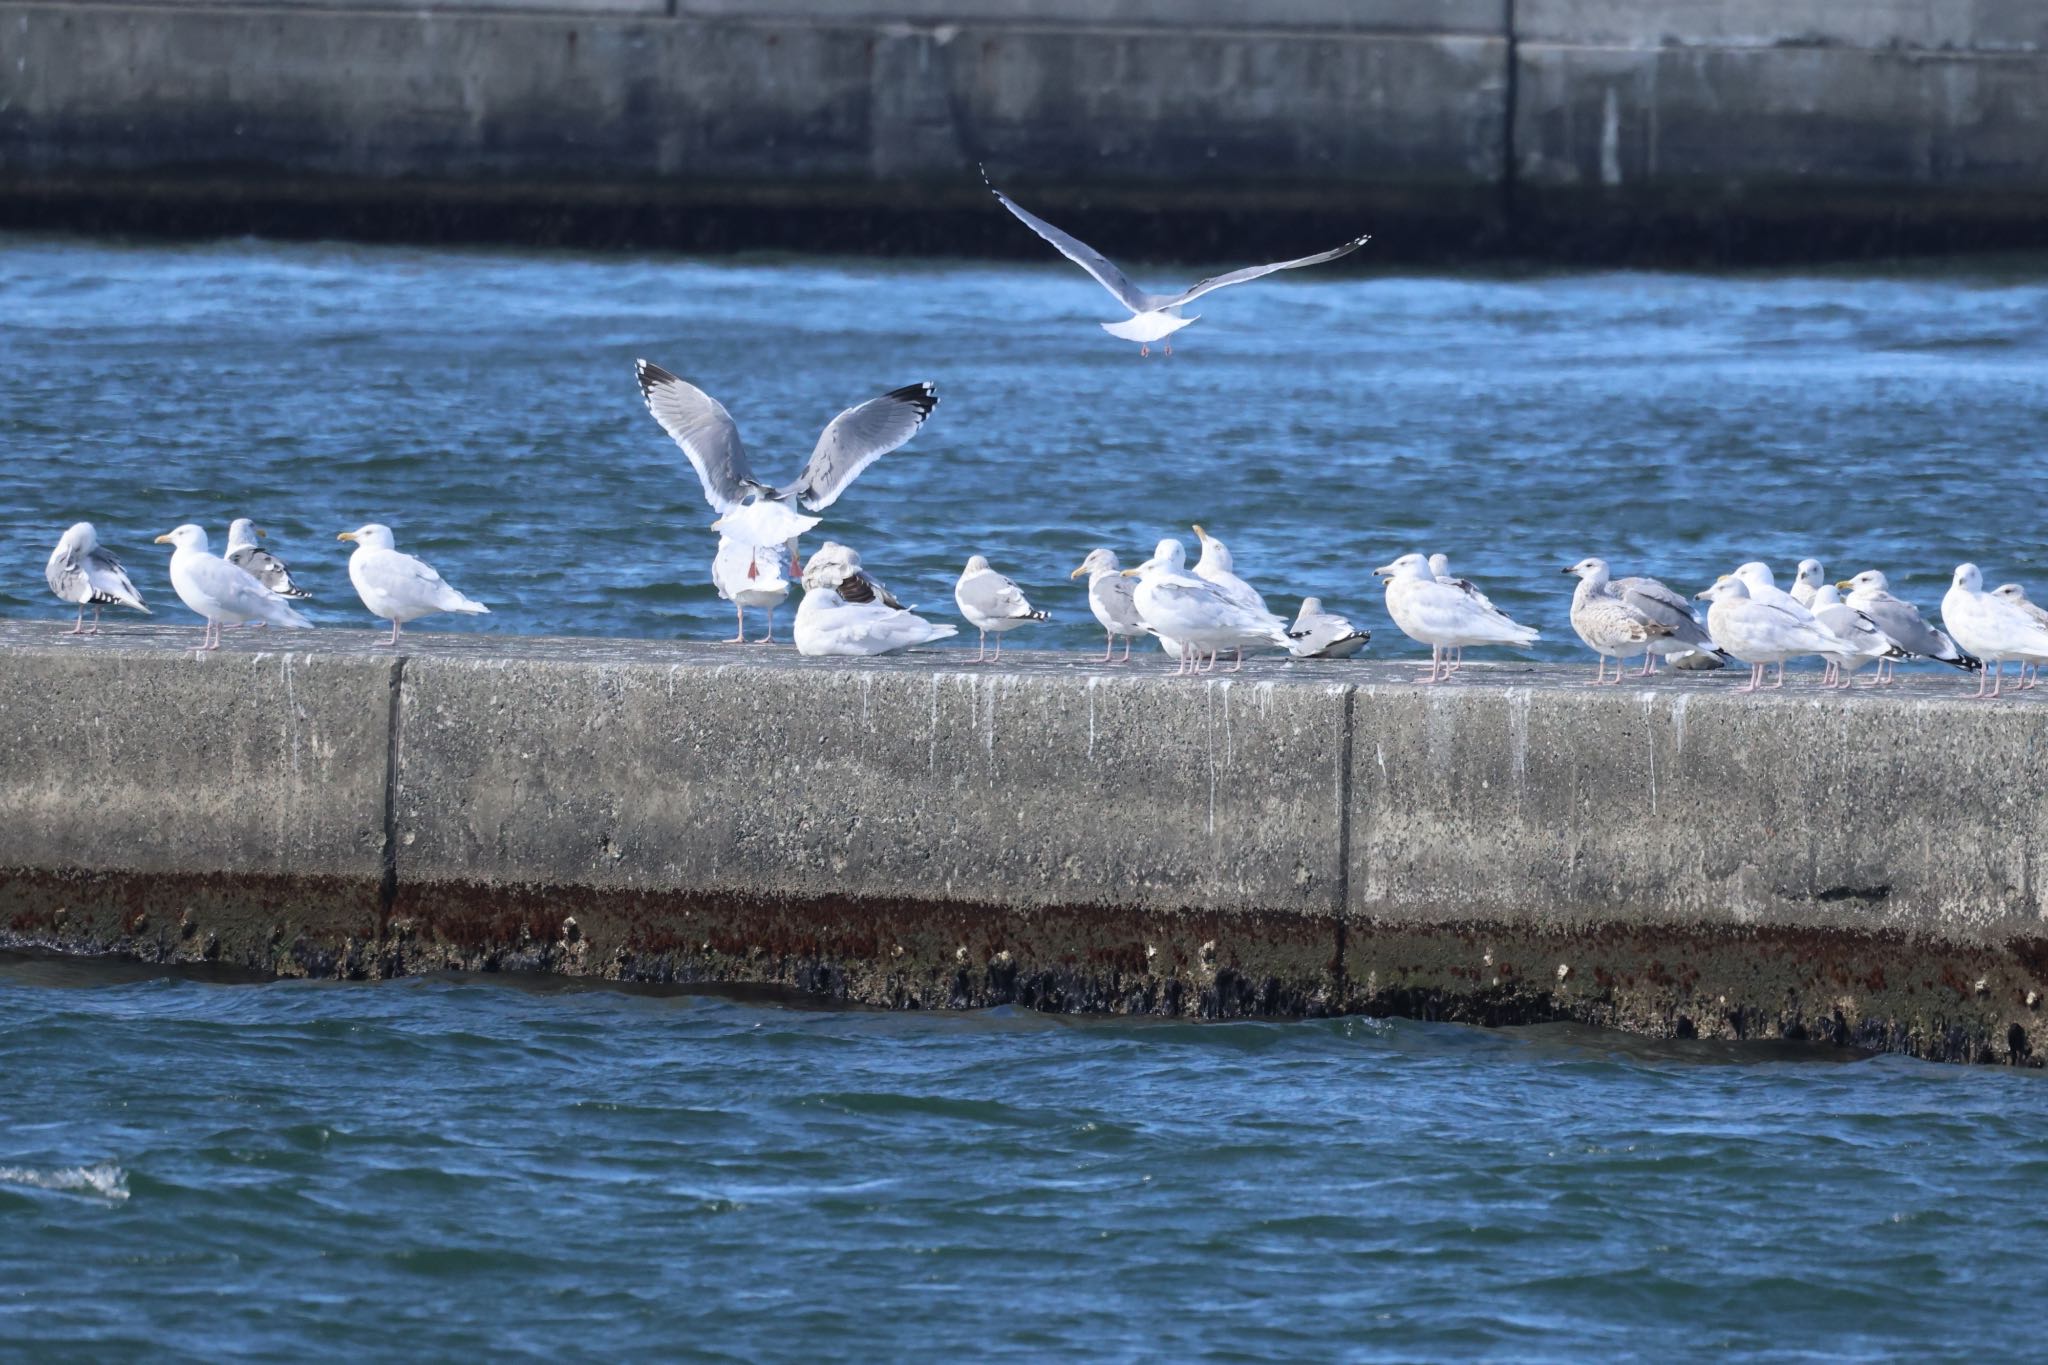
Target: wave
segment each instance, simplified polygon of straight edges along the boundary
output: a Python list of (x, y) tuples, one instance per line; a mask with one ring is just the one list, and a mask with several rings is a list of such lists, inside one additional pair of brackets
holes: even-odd
[(11, 1184), (52, 1191), (87, 1193), (112, 1202), (128, 1200), (127, 1171), (112, 1162), (90, 1166), (41, 1169), (28, 1167), (0, 1166), (0, 1184)]

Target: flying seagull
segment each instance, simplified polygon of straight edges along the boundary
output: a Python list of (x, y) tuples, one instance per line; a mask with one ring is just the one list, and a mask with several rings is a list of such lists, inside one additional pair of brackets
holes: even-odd
[[(1181, 309), (1205, 294), (1281, 271), (1319, 264), (1346, 256), (1371, 240), (1367, 233), (1330, 250), (1288, 261), (1247, 267), (1203, 280), (1177, 294), (1152, 294), (1137, 287), (1109, 260), (1078, 239), (1022, 208), (990, 183), (984, 170), (984, 182), (1002, 205), (1029, 228), (1089, 274), (1133, 314), (1130, 320), (1098, 324), (1115, 338), (1141, 343), (1141, 354), (1149, 354), (1149, 345), (1198, 320), (1200, 315), (1184, 316)], [(1163, 349), (1171, 355), (1170, 343)]]
[(939, 401), (931, 383), (912, 384), (842, 411), (824, 429), (800, 478), (780, 490), (755, 478), (735, 421), (717, 400), (658, 365), (638, 359), (635, 373), (650, 413), (683, 450), (699, 476), (706, 501), (722, 515), (714, 526), (731, 539), (750, 546), (790, 546), (793, 574), (801, 574), (793, 541), (819, 523), (795, 510), (797, 501), (813, 512), (828, 508), (870, 463), (910, 441)]

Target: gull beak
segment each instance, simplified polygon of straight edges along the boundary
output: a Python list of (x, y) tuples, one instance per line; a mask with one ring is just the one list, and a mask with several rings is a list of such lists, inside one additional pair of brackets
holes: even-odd
[(1087, 566), (1083, 564), (1071, 572), (1070, 579), (1074, 579), (1080, 577), (1083, 573), (1087, 572)]
[(1375, 577), (1390, 577), (1394, 571), (1394, 565), (1381, 566), (1376, 568), (1372, 571)]
[(1561, 570), (1561, 573), (1566, 576), (1570, 576), (1575, 575), (1576, 571), (1573, 567), (1568, 567)]
[(1841, 591), (1847, 591), (1852, 590), (1852, 580), (1839, 581), (1835, 584), (1836, 588)]
[(253, 533), (260, 539), (267, 538), (267, 532), (260, 528), (256, 528)]
[(172, 543), (172, 537), (168, 534), (164, 534), (156, 537), (153, 543), (160, 544), (165, 544)]
[(1140, 576), (1143, 567), (1139, 568), (1126, 569), (1121, 571), (1121, 576), (1128, 577), (1135, 577)]
[(1207, 534), (1199, 524), (1193, 524), (1192, 529), (1199, 538), (1205, 540), (1208, 538)]
[(357, 539), (357, 534), (354, 532), (345, 532), (337, 534), (337, 541), (353, 541)]

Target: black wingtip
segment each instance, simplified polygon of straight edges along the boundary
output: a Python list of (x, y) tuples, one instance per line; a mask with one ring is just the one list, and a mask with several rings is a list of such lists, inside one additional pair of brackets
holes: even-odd
[(1043, 622), (1050, 619), (1049, 612), (1044, 610), (1035, 610), (1027, 613), (1028, 619), (1039, 622)]
[(649, 395), (657, 384), (679, 382), (678, 377), (664, 368), (644, 359), (636, 359), (635, 364), (636, 379), (644, 395)]
[(920, 421), (929, 416), (940, 402), (935, 385), (929, 382), (918, 382), (890, 392), (884, 397), (912, 406), (918, 410)]

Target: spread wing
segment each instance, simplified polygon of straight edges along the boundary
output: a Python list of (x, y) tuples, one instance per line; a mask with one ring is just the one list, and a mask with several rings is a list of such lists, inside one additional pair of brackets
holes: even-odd
[(939, 403), (933, 384), (918, 382), (840, 412), (824, 429), (801, 478), (787, 493), (799, 494), (806, 508), (816, 512), (832, 505), (850, 483), (875, 460), (909, 442)]
[(744, 482), (754, 477), (735, 422), (719, 402), (660, 366), (637, 359), (635, 373), (650, 413), (685, 453), (698, 474), (707, 502), (721, 514), (734, 510), (748, 493)]
[(1247, 267), (1203, 280), (1176, 297), (1161, 302), (1162, 307), (1175, 307), (1184, 305), (1214, 290), (1256, 279), (1280, 271), (1315, 265), (1340, 258), (1358, 249), (1370, 240), (1370, 234), (1365, 234), (1330, 250), (1287, 261)]
[(984, 182), (1002, 205), (1029, 228), (1089, 274), (1133, 313), (1149, 312), (1158, 301), (1137, 288), (1113, 263), (1085, 243), (1021, 207), (988, 182), (984, 170)]

